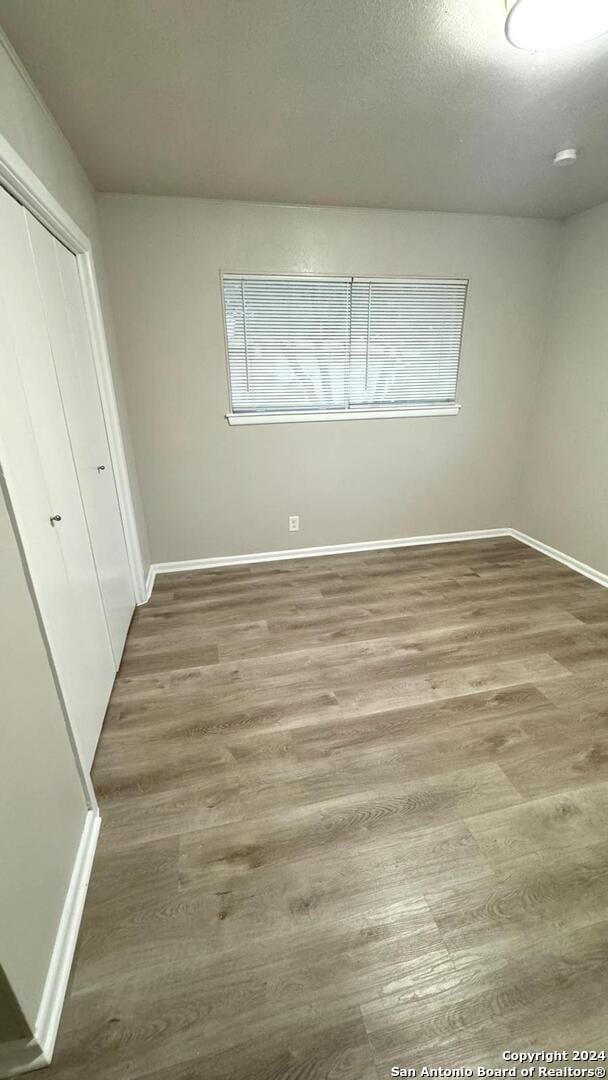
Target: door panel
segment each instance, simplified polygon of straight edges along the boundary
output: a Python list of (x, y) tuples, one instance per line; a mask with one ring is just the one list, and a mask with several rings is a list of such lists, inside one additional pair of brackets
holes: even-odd
[[(5, 475), (21, 539), (75, 738), (85, 767), (92, 762), (115, 672), (109, 635), (48, 337), (23, 208), (0, 188), (0, 277), (2, 353), (2, 393), (0, 397), (0, 435)], [(49, 518), (58, 514), (62, 519), (52, 526)]]
[(28, 213), (27, 220), (57, 376), (103, 599), (116, 664), (118, 668), (135, 603), (127, 552), (85, 311), (76, 258)]

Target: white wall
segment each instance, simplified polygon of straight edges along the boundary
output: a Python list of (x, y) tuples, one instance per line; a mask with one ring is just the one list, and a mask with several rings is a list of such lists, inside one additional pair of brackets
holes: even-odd
[(86, 812), (86, 804), (47, 655), (25, 577), (23, 566), (4, 498), (0, 490), (0, 594), (2, 598), (2, 617), (0, 621), (0, 677), (2, 720), (0, 730), (0, 962), (27, 1021), (33, 1029)]
[(529, 428), (516, 509), (517, 528), (603, 572), (608, 574), (608, 203), (568, 220), (564, 225), (548, 335)]
[[(305, 208), (137, 196), (100, 196), (98, 201), (103, 244), (153, 561), (175, 560), (509, 525), (513, 478), (545, 328), (550, 277), (559, 227), (547, 221), (469, 215)], [(229, 428), (224, 418), (228, 405), (219, 271), (245, 272), (449, 276), (470, 278), (458, 398), (463, 406), (459, 416)], [(288, 514), (300, 514), (301, 532), (287, 532)]]

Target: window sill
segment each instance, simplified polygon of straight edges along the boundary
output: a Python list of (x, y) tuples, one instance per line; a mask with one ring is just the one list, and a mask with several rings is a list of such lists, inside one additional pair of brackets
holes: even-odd
[(381, 419), (391, 419), (415, 417), (449, 416), (458, 414), (461, 407), (458, 403), (440, 406), (432, 406), (413, 408), (354, 410), (300, 413), (226, 414), (225, 418), (230, 426), (288, 423), (342, 421)]

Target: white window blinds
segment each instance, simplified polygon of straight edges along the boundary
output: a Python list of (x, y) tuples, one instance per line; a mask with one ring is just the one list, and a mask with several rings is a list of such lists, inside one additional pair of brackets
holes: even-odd
[(223, 281), (225, 319), (232, 413), (237, 415), (341, 413), (353, 414), (358, 410), (390, 410), (454, 404), (467, 285), (466, 280), (326, 278), (225, 275)]

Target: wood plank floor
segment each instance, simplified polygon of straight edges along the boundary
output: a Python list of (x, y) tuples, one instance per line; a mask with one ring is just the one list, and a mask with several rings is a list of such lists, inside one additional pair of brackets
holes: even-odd
[(503, 1049), (606, 1047), (608, 1032), (608, 591), (510, 539), (487, 540), (160, 576), (150, 602), (136, 614), (93, 771), (104, 820), (72, 982), (50, 1078), (60, 1080), (381, 1080), (392, 1067), (500, 1065)]

